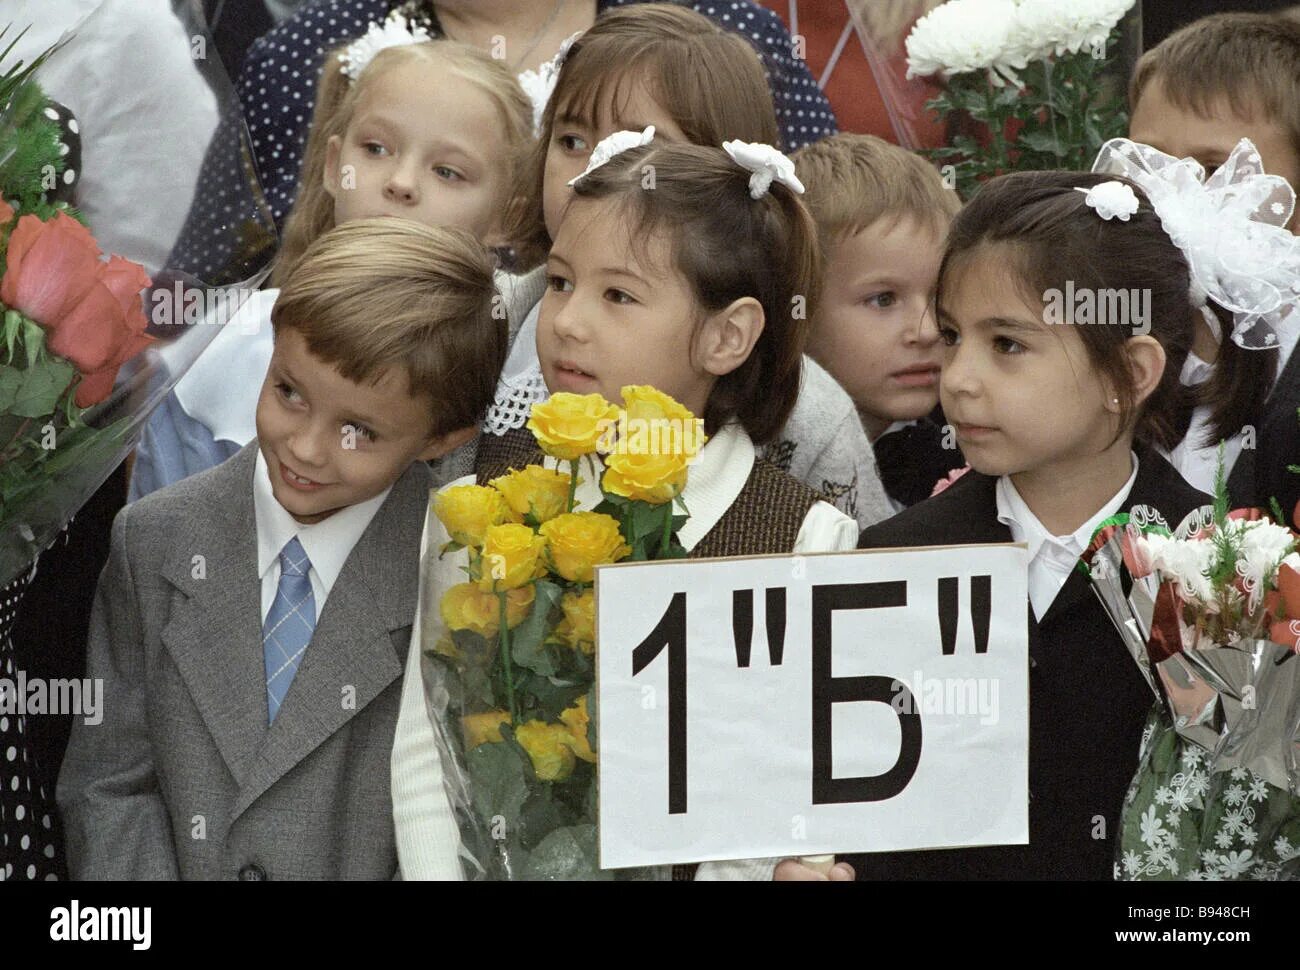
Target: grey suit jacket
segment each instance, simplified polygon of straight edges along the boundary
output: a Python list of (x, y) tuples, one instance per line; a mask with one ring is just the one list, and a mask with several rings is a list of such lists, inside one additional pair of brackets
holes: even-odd
[(391, 879), (397, 870), (388, 769), (417, 594), (419, 545), (430, 483), (428, 469), (418, 462), (401, 476), (347, 560), (322, 610), (312, 641), (275, 721), (268, 728), (252, 486), (257, 440), (225, 463), (126, 506), (113, 523), (111, 554), (96, 591), (88, 651), (88, 676), (104, 680), (104, 717), (98, 726), (75, 722), (56, 793), (65, 824), (70, 872), (77, 879)]

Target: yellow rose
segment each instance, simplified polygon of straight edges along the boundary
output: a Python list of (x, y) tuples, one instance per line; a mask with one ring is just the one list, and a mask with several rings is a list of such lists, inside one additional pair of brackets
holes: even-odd
[(623, 540), (617, 520), (605, 514), (592, 512), (565, 513), (543, 524), (539, 531), (548, 541), (551, 561), (556, 571), (570, 581), (588, 583), (592, 582), (594, 566), (618, 561), (630, 553), (631, 549)]
[(472, 749), (484, 743), (502, 743), (501, 726), (510, 722), (510, 714), (505, 711), (497, 710), (478, 714), (468, 715), (462, 718), (466, 749)]
[(602, 488), (606, 492), (633, 500), (659, 505), (669, 502), (685, 488), (688, 474), (687, 456), (677, 454), (630, 453), (618, 450), (605, 458), (606, 470), (602, 480)]
[[(499, 630), (499, 600), (496, 594), (481, 589), (473, 583), (467, 582), (452, 587), (444, 593), (439, 607), (444, 622), (450, 630), (468, 630), (485, 637), (494, 636)], [(510, 628), (515, 627), (525, 619), (530, 611), (535, 597), (535, 591), (532, 584), (507, 591), (507, 623)]]
[(587, 707), (587, 698), (584, 694), (574, 706), (567, 709), (560, 715), (560, 720), (568, 729), (572, 737), (571, 746), (576, 756), (581, 759), (590, 763), (595, 763), (597, 759), (596, 753), (591, 747), (588, 740), (588, 731), (589, 717)]
[(575, 754), (572, 747), (572, 736), (565, 726), (533, 720), (515, 728), (515, 738), (528, 754), (538, 778), (545, 781), (562, 781), (571, 774), (575, 764)]
[(527, 426), (545, 453), (559, 459), (573, 460), (595, 451), (599, 440), (617, 420), (618, 408), (598, 394), (579, 395), (566, 392), (558, 392), (547, 401), (534, 405)]
[(542, 556), (547, 540), (527, 526), (518, 524), (492, 525), (485, 534), (479, 588), (489, 591), (507, 590), (523, 586), (544, 573), (547, 568)]
[(689, 459), (699, 452), (706, 440), (702, 424), (690, 410), (670, 396), (648, 385), (630, 385), (622, 388), (622, 393), (629, 437), (634, 437), (648, 426), (652, 436), (648, 444), (659, 447), (639, 449), (681, 454)]
[(512, 471), (507, 475), (491, 480), (490, 484), (502, 494), (512, 510), (521, 517), (531, 511), (538, 522), (544, 522), (566, 511), (571, 475), (531, 464), (522, 471)]
[(487, 530), (492, 526), (512, 521), (516, 518), (503, 495), (495, 489), (476, 485), (463, 485), (436, 492), (433, 501), (435, 514), (445, 527), (452, 540), (465, 546), (477, 547), (482, 545)]
[(594, 653), (595, 645), (594, 590), (588, 589), (580, 593), (572, 592), (565, 593), (560, 604), (563, 611), (563, 618), (556, 628), (557, 633), (565, 643), (574, 649), (589, 655)]

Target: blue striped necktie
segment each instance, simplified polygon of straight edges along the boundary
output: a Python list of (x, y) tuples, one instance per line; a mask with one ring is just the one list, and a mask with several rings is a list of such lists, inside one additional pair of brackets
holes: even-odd
[(285, 545), (279, 557), (281, 572), (276, 595), (263, 627), (263, 639), (269, 721), (273, 722), (283, 702), (312, 636), (316, 622), (315, 600), (309, 577), (311, 562), (296, 536)]

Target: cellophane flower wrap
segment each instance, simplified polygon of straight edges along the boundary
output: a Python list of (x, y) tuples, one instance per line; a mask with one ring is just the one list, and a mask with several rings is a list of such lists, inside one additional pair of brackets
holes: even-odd
[(927, 152), (950, 176), (964, 200), (987, 178), (1013, 171), (1060, 169), (1087, 171), (1103, 142), (1126, 133), (1125, 86), (1140, 32), (1140, 15), (1133, 11), (1135, 0), (948, 0), (917, 21), (906, 41), (908, 76), (939, 76), (945, 90), (926, 105), (948, 125), (947, 146)]
[[(597, 715), (594, 568), (613, 562), (680, 558), (686, 554), (676, 535), (687, 518), (681, 496), (690, 464), (703, 443), (702, 422), (669, 396), (647, 386), (628, 386), (620, 409), (600, 396), (559, 393), (533, 407), (528, 426), (547, 459), (479, 485), (452, 486), (433, 493), (428, 528), (430, 542), (422, 575), (419, 636), (428, 713), (432, 720), (447, 794), (458, 824), (465, 875), (470, 879), (667, 879), (668, 868), (608, 871), (599, 869), (596, 800)], [(583, 510), (576, 496), (583, 478), (600, 486), (600, 502)]]
[[(56, 196), (67, 167), (58, 124), (46, 110), (49, 102), (34, 77), (43, 63), (61, 44), (24, 63), (9, 57), (22, 32), (8, 41), (10, 26), (0, 26), (0, 588), (24, 574), (132, 449), (148, 416), (220, 328), (213, 326), (158, 328), (159, 308), (187, 289), (186, 322), (217, 323), (199, 310), (210, 302), (206, 283), (194, 276), (163, 266), (157, 286), (140, 262), (104, 253), (77, 208)], [(208, 233), (215, 242), (238, 235), (248, 264), (269, 263), (276, 238), (263, 203), (252, 204), (252, 215)], [(255, 279), (221, 298), (221, 308), (229, 313), (266, 272), (259, 270)], [(196, 70), (212, 74), (213, 88), (230, 87), (216, 63), (196, 64)], [(260, 201), (260, 189), (250, 175), (248, 191)], [(196, 23), (192, 36), (207, 38)], [(101, 194), (113, 190), (96, 183)]]
[(1091, 583), (1157, 698), (1144, 727), (1137, 770), (1123, 805), (1114, 874), (1120, 880), (1271, 880), (1300, 878), (1300, 767), (1297, 762), (1300, 721), (1300, 560), (1296, 535), (1254, 509), (1228, 511), (1221, 473), (1215, 505), (1196, 510), (1172, 534), (1162, 521), (1141, 509), (1109, 519), (1094, 535), (1086, 560)]

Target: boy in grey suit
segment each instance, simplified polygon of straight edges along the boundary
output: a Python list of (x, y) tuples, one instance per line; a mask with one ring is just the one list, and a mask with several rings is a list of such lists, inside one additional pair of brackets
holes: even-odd
[(128, 505), (114, 521), (110, 558), (97, 588), (88, 653), (89, 677), (104, 679), (105, 717), (100, 725), (75, 724), (58, 787), (72, 875), (80, 879), (389, 879), (397, 873), (388, 767), (417, 593), (418, 551), (430, 483), (426, 462), (469, 440), (490, 402), (506, 351), (506, 323), (495, 317), (491, 262), (468, 233), (386, 218), (351, 221), (318, 238), (293, 271), (272, 311), (276, 346), (257, 407), (257, 438), (226, 463)]

